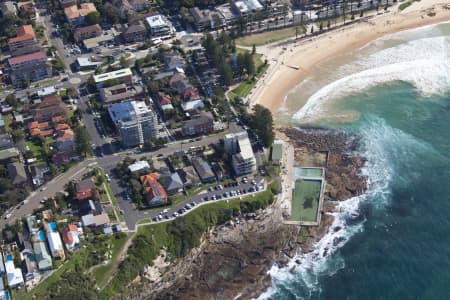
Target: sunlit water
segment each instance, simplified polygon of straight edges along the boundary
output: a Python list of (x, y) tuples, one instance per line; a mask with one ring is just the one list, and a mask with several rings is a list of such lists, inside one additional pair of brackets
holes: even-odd
[[(288, 124), (308, 123), (342, 129), (361, 136), (363, 143), (360, 152), (369, 159), (363, 173), (369, 176), (369, 189), (365, 195), (342, 202), (332, 228), (342, 228), (336, 231), (332, 230), (318, 243), (314, 252), (301, 256), (302, 263), (294, 275), (288, 271), (295, 262), (285, 268), (272, 267), (273, 287), (261, 296), (262, 299), (450, 299), (450, 24), (442, 24), (396, 34), (376, 41), (352, 54), (338, 58), (318, 67), (316, 74), (297, 87), (286, 100), (278, 116), (289, 120)], [(336, 244), (337, 237), (342, 241)]]

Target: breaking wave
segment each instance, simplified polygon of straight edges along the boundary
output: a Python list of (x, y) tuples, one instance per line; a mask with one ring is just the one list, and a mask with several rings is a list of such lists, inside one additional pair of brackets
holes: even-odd
[(352, 63), (338, 69), (337, 73), (341, 78), (323, 87), (310, 97), (306, 103), (293, 117), (302, 122), (310, 122), (316, 118), (320, 117), (320, 111), (324, 109), (324, 105), (330, 101), (384, 83), (396, 81), (404, 81), (412, 84), (425, 96), (446, 93), (450, 84), (450, 39), (446, 37), (435, 37), (415, 40), (393, 47), (382, 50), (366, 57), (358, 59)]

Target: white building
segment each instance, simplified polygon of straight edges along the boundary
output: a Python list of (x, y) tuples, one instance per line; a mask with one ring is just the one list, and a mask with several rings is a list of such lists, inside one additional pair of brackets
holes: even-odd
[(130, 165), (128, 167), (130, 171), (130, 172), (134, 172), (139, 171), (143, 169), (150, 169), (150, 166), (148, 162), (144, 160), (142, 161), (137, 161), (137, 162)]
[(159, 14), (160, 15), (156, 15), (148, 17), (146, 19), (147, 24), (150, 30), (150, 31), (152, 38), (164, 38), (162, 39), (174, 37), (173, 36), (175, 35), (175, 30), (173, 26), (169, 20), (163, 15)]
[(143, 145), (145, 141), (155, 138), (157, 133), (157, 118), (153, 111), (143, 102), (127, 101), (128, 102), (114, 103), (107, 109), (112, 120), (121, 136), (122, 144), (126, 147), (133, 147)]
[(51, 255), (54, 257), (59, 257), (64, 256), (64, 251), (62, 241), (59, 233), (54, 231), (47, 234), (47, 238), (49, 243)]
[(24, 284), (24, 281), (21, 269), (15, 267), (13, 261), (9, 260), (5, 262), (5, 266), (7, 277), (8, 285), (10, 288), (14, 288)]
[(117, 79), (120, 83), (131, 84), (132, 82), (132, 72), (130, 68), (126, 68), (118, 70), (93, 76), (93, 78), (97, 88), (99, 88), (103, 87), (104, 83), (109, 80)]
[(235, 174), (239, 176), (242, 175), (252, 173), (256, 171), (256, 161), (249, 138), (247, 132), (243, 132), (227, 134), (224, 140), (225, 149), (228, 153), (232, 155), (232, 164)]

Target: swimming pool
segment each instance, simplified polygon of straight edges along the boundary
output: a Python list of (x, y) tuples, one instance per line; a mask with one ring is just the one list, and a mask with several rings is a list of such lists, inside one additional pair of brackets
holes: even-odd
[(52, 231), (56, 231), (57, 226), (56, 223), (57, 222), (51, 222), (50, 221), (49, 226)]
[(40, 241), (45, 241), (45, 236), (43, 231), (38, 231), (37, 235)]
[(295, 168), (295, 176), (298, 177), (312, 177), (316, 178), (324, 176), (323, 175), (323, 169), (321, 168)]

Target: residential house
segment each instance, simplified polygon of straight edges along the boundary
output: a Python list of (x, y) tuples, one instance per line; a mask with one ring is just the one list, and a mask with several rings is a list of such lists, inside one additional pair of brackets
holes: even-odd
[(93, 78), (97, 88), (102, 88), (105, 82), (109, 80), (115, 79), (119, 81), (119, 83), (123, 83), (129, 85), (133, 84), (132, 83), (132, 72), (130, 68), (126, 68), (118, 70), (93, 76)]
[(155, 15), (147, 17), (146, 20), (148, 26), (150, 30), (151, 37), (154, 38), (160, 38), (165, 39), (173, 37), (175, 34), (175, 30), (173, 26), (169, 20), (164, 15), (158, 14), (159, 15)]
[(142, 42), (147, 38), (148, 32), (147, 28), (145, 26), (142, 21), (140, 21), (136, 24), (125, 26), (122, 30), (122, 36), (125, 42), (129, 43), (133, 43)]
[(200, 112), (199, 114), (194, 116), (189, 120), (183, 122), (181, 130), (181, 134), (184, 136), (205, 135), (212, 133), (214, 130), (213, 118), (211, 112)]
[(18, 5), (19, 11), (23, 14), (28, 16), (31, 20), (35, 20), (37, 16), (37, 12), (35, 4), (33, 1), (30, 1), (26, 2), (19, 2)]
[(16, 163), (11, 163), (7, 164), (7, 168), (9, 176), (9, 178), (11, 178), (13, 184), (17, 186), (24, 186), (27, 182), (27, 177), (23, 163), (19, 162), (14, 162)]
[(144, 195), (146, 200), (150, 206), (155, 206), (162, 205), (167, 203), (167, 193), (158, 181), (160, 175), (156, 173), (150, 173), (140, 177), (141, 182), (144, 188)]
[(121, 140), (124, 147), (134, 147), (139, 145), (143, 145), (145, 141), (155, 138), (157, 133), (156, 124), (157, 126), (157, 119), (155, 114), (144, 102), (130, 101), (126, 101), (128, 102), (114, 103), (108, 109), (110, 117), (121, 137)]
[(227, 134), (225, 137), (224, 142), (225, 149), (232, 157), (232, 166), (236, 175), (239, 176), (246, 174), (252, 173), (256, 171), (256, 161), (251, 144), (249, 140), (247, 132), (243, 130), (243, 132)]
[(197, 31), (201, 32), (212, 27), (211, 26), (210, 10), (206, 9), (202, 10), (197, 7), (192, 7), (194, 8), (189, 9), (189, 11), (192, 16), (194, 20), (194, 24)]
[(69, 251), (73, 251), (77, 249), (81, 246), (80, 236), (82, 233), (82, 229), (78, 227), (77, 223), (73, 223), (65, 226), (61, 231), (64, 243), (66, 247)]
[(174, 110), (174, 106), (172, 104), (171, 99), (172, 99), (170, 95), (165, 94), (161, 92), (158, 92), (157, 100), (156, 103), (157, 105), (163, 113), (164, 112)]
[(59, 166), (72, 161), (76, 161), (79, 160), (80, 156), (76, 151), (72, 151), (74, 152), (62, 152), (57, 153), (52, 156), (52, 162)]
[(148, 162), (149, 161), (142, 160), (140, 161), (138, 161), (128, 166), (128, 168), (132, 173), (143, 170), (150, 170), (150, 166)]
[(95, 24), (93, 25), (92, 25), (76, 28), (73, 33), (74, 38), (76, 42), (79, 42), (86, 39), (97, 37), (101, 35), (102, 35), (102, 30), (99, 24)]
[(52, 75), (52, 66), (48, 61), (45, 52), (41, 51), (32, 53), (15, 57), (8, 58), (8, 62), (10, 69), (10, 79), (13, 85), (23, 85), (25, 80), (36, 81), (51, 77)]
[(201, 157), (197, 156), (191, 159), (192, 164), (200, 178), (203, 183), (208, 183), (215, 182), (216, 178), (214, 173), (211, 168), (211, 167), (207, 161)]
[(134, 15), (136, 15), (136, 13), (146, 9), (149, 7), (150, 3), (148, 0), (116, 0), (112, 2), (119, 10), (119, 15), (123, 18)]
[(187, 102), (181, 104), (181, 106), (184, 112), (191, 112), (191, 111), (203, 109), (205, 105), (204, 104), (202, 100), (198, 99), (199, 100), (195, 100)]
[(59, 0), (60, 4), (61, 4), (62, 8), (71, 7), (69, 6), (74, 6), (75, 4), (75, 6), (80, 2), (77, 0)]
[(47, 233), (47, 237), (50, 248), (50, 252), (52, 256), (53, 257), (57, 257), (62, 259), (60, 260), (65, 260), (65, 255), (61, 238), (60, 233), (56, 231), (52, 231)]
[(65, 124), (57, 124), (56, 129), (58, 136), (57, 136), (55, 144), (58, 151), (63, 152), (71, 152), (75, 150), (75, 135), (72, 129), (69, 128), (65, 129), (60, 129), (58, 130), (59, 125), (67, 125)]
[(221, 165), (222, 164), (220, 164), (216, 162), (212, 162), (211, 165), (213, 171), (219, 181), (221, 181), (230, 177), (228, 175), (227, 173)]
[(91, 214), (95, 215), (93, 216), (103, 213), (103, 208), (100, 202), (89, 199), (89, 200), (81, 202), (78, 210), (80, 216)]
[(40, 163), (36, 163), (29, 166), (29, 171), (31, 175), (33, 183), (35, 186), (39, 186), (43, 184), (44, 183), (46, 179), (46, 175), (50, 170), (49, 166), (44, 162)]
[(182, 57), (178, 51), (174, 50), (163, 53), (163, 59), (166, 71), (183, 71), (180, 73), (183, 73), (186, 66), (186, 62), (184, 58)]
[(32, 25), (23, 25), (16, 28), (16, 37), (8, 39), (9, 49), (13, 56), (18, 56), (27, 54), (39, 51), (40, 47), (37, 41), (35, 33), (33, 29)]
[(26, 281), (33, 279), (35, 276), (39, 274), (38, 268), (34, 257), (34, 253), (32, 252), (28, 252), (23, 254), (22, 255), (23, 258), (21, 268)]
[(186, 90), (193, 88), (192, 84), (189, 81), (186, 76), (182, 73), (176, 73), (170, 78), (169, 82), (169, 86), (174, 89), (180, 94), (181, 94)]
[(16, 147), (10, 147), (12, 148), (8, 148), (2, 149), (0, 151), (0, 162), (3, 163), (11, 160), (14, 158), (20, 158), (20, 153)]
[(8, 285), (11, 288), (16, 288), (22, 286), (24, 283), (22, 272), (20, 268), (16, 268), (13, 261), (8, 259), (5, 263), (5, 267)]
[(132, 87), (130, 87), (125, 84), (121, 84), (113, 86), (106, 88), (100, 88), (100, 98), (104, 105), (108, 105), (119, 102), (126, 101), (138, 100), (142, 98), (144, 92), (142, 87), (137, 85)]
[(170, 173), (162, 173), (159, 180), (165, 189), (168, 195), (174, 195), (183, 191), (184, 185), (182, 180), (178, 173), (172, 173), (168, 172)]
[(58, 116), (62, 116), (66, 117), (67, 110), (66, 106), (59, 95), (54, 94), (43, 97), (41, 103), (34, 104), (30, 107), (30, 111), (35, 121), (40, 122), (50, 121), (54, 117)]
[(3, 2), (0, 2), (0, 11), (1, 11), (3, 16), (6, 16), (17, 15), (17, 11), (16, 7), (12, 1), (7, 1)]
[(98, 190), (97, 190), (95, 185), (91, 178), (88, 178), (81, 181), (76, 184), (76, 197), (79, 202), (91, 199), (94, 197), (97, 199), (100, 199), (100, 196)]
[(5, 134), (0, 134), (0, 149), (5, 149), (12, 148), (14, 147), (14, 143), (12, 139), (10, 134), (8, 133), (3, 133)]
[(201, 181), (198, 175), (193, 166), (188, 166), (182, 169), (178, 169), (177, 172), (182, 180), (185, 187), (191, 187), (201, 185)]
[(39, 271), (43, 272), (52, 269), (52, 259), (47, 249), (46, 244), (42, 241), (38, 241), (40, 242), (35, 242), (33, 245), (35, 256)]
[(35, 122), (31, 122), (27, 125), (30, 136), (33, 137), (37, 136), (48, 137), (54, 134), (54, 130), (50, 122), (41, 122), (41, 123), (34, 121)]
[(81, 25), (84, 23), (84, 17), (90, 13), (95, 12), (97, 11), (95, 6), (94, 4), (89, 2), (90, 3), (81, 3), (79, 9), (77, 5), (75, 5), (69, 6), (64, 8), (64, 12), (67, 20), (70, 24), (74, 26)]
[(192, 101), (199, 100), (201, 99), (197, 88), (192, 87), (183, 91), (181, 94), (183, 101), (188, 102)]
[(84, 227), (94, 227), (103, 226), (109, 223), (111, 221), (106, 213), (101, 213), (103, 214), (95, 215), (91, 214), (85, 215), (81, 217), (81, 221)]
[(94, 61), (89, 57), (78, 57), (75, 62), (75, 66), (77, 70), (83, 71), (88, 70), (95, 70), (95, 69), (103, 64), (101, 61)]
[(29, 235), (27, 231), (25, 235), (23, 233), (19, 232), (16, 235), (16, 243), (19, 248), (19, 249), (22, 254), (26, 253), (30, 253), (33, 254), (33, 249), (30, 241), (29, 240)]
[(31, 215), (27, 217), (26, 218), (26, 223), (28, 231), (32, 234), (34, 234), (38, 232), (39, 230), (39, 224), (35, 215)]
[(106, 34), (104, 34), (97, 37), (90, 38), (83, 40), (83, 44), (84, 48), (88, 51), (91, 51), (103, 45), (106, 45), (114, 40), (114, 36), (112, 34), (108, 33)]

